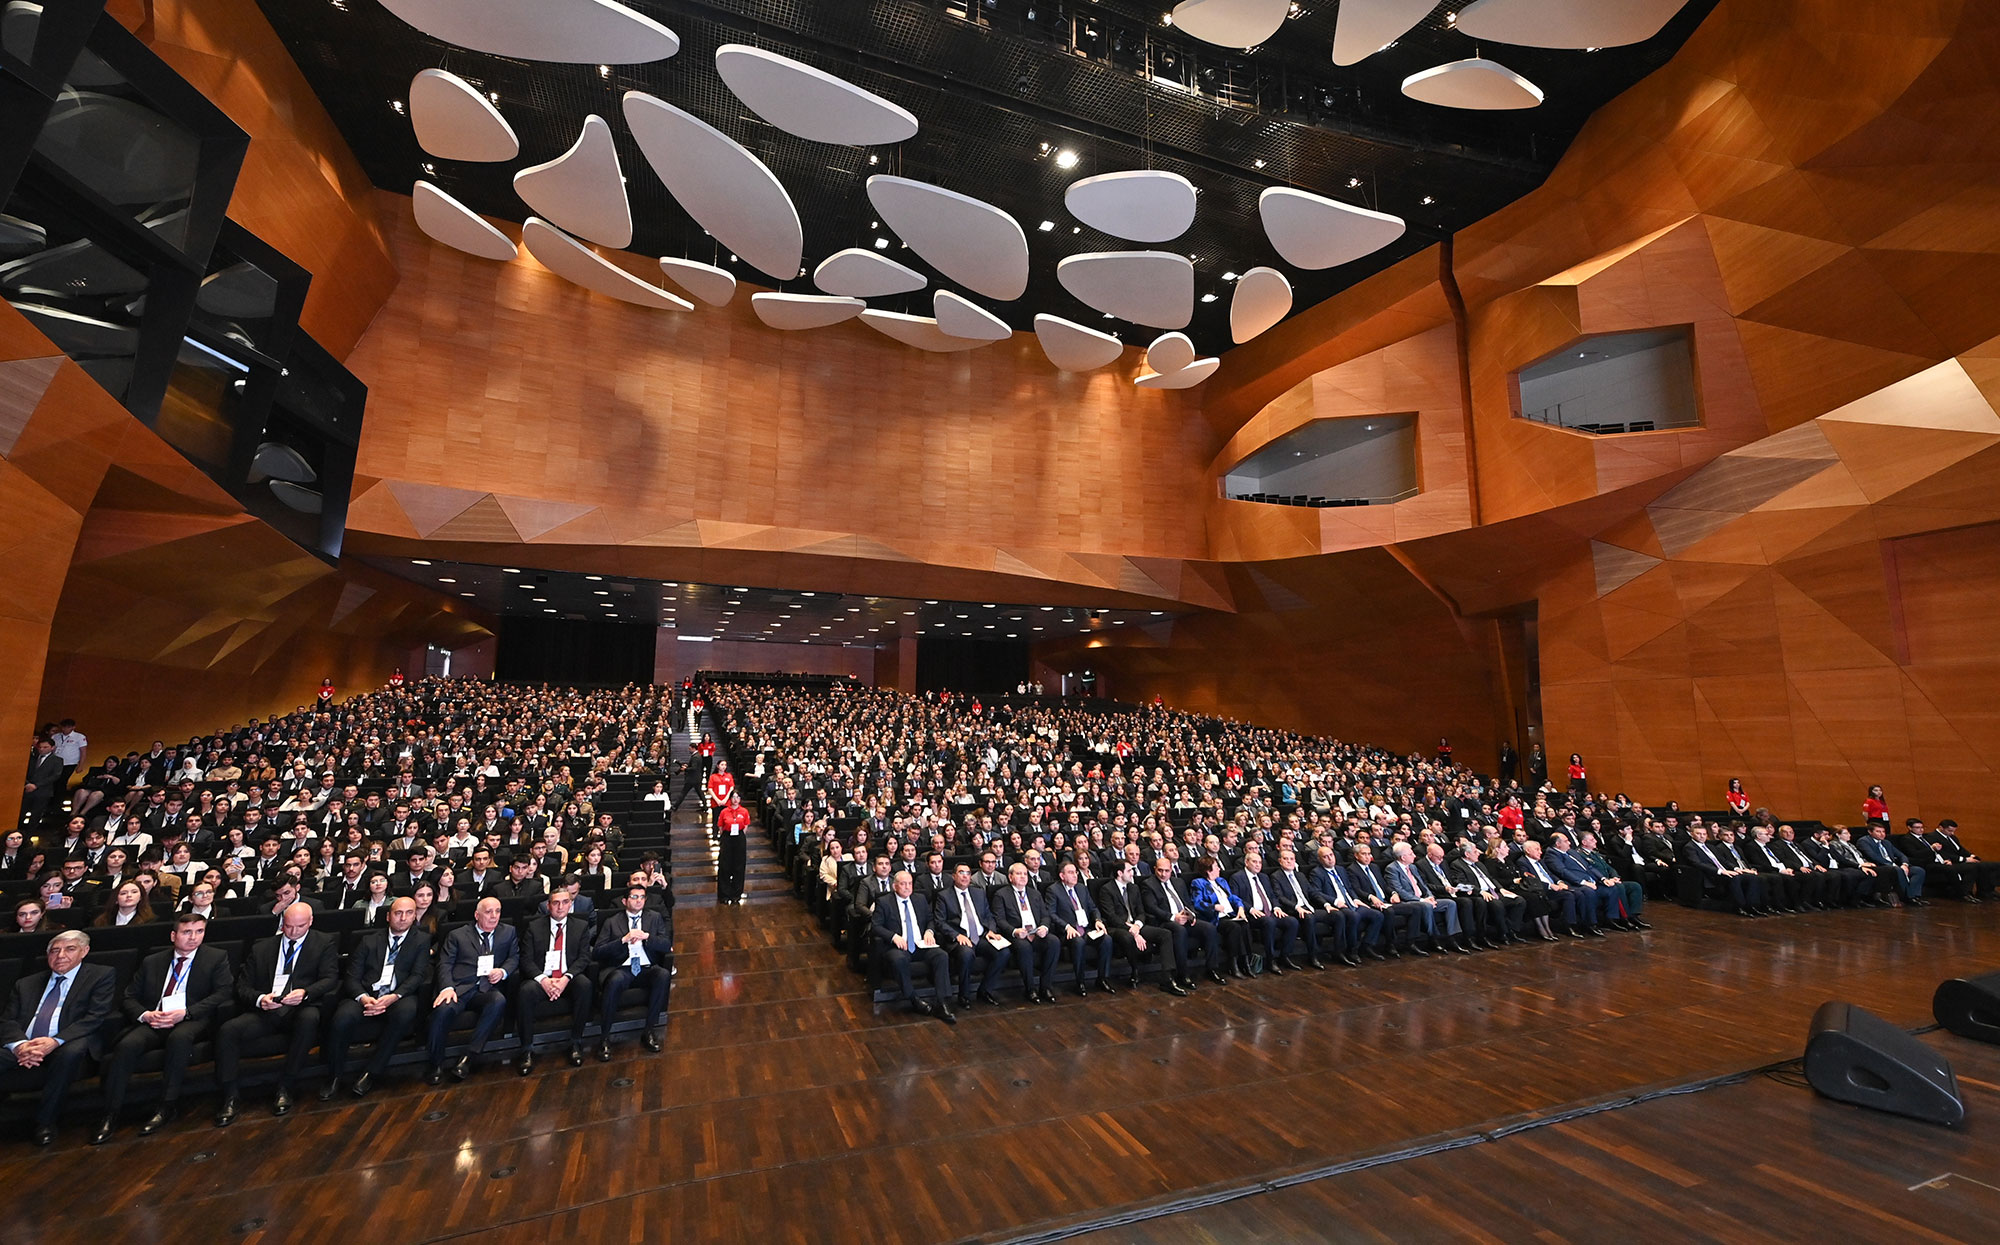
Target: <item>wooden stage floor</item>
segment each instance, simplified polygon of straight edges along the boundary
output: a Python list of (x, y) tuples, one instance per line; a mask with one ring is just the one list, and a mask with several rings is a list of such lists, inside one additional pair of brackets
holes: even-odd
[[(2000, 904), (1750, 920), (1652, 905), (1653, 933), (1256, 979), (1176, 999), (1150, 988), (1039, 1007), (973, 1008), (956, 1027), (871, 1005), (800, 907), (782, 897), (733, 908), (684, 910), (676, 934), (681, 968), (666, 1052), (652, 1057), (625, 1041), (612, 1062), (518, 1077), (500, 1063), (434, 1091), (403, 1072), (365, 1102), (304, 1100), (282, 1120), (254, 1093), (234, 1128), (210, 1128), (208, 1099), (159, 1136), (89, 1148), (77, 1115), (48, 1153), (11, 1143), (0, 1158), (9, 1241), (673, 1240), (932, 1241), (1040, 1236), (1095, 1226), (1090, 1241), (1219, 1241), (1492, 1236), (1598, 1240), (1619, 1227), (1657, 1239), (1889, 1234), (1890, 1218), (1930, 1208), (1942, 1238), (1989, 1240), (2000, 1191), (2000, 1052), (1934, 1035), (1962, 1070), (1971, 1120), (1954, 1133), (1815, 1101), (1809, 1091), (1760, 1078), (1192, 1210), (1175, 1207), (1342, 1164), (1563, 1115), (1577, 1108), (1797, 1057), (1813, 1009), (1837, 996), (1916, 1028), (1940, 979), (2000, 967)], [(1895, 1190), (1948, 1171), (1960, 1176), (1917, 1192)]]

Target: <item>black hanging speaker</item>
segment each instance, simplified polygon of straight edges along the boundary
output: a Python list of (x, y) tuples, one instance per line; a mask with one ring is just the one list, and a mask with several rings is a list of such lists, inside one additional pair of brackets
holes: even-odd
[(1934, 996), (1933, 1011), (1938, 1023), (1953, 1034), (1989, 1043), (2000, 1044), (2000, 971), (1968, 979), (1949, 979), (1940, 984)]
[(1941, 1124), (1956, 1125), (1964, 1121), (1965, 1111), (1952, 1068), (1943, 1058), (1903, 1030), (1855, 1005), (1830, 1001), (1819, 1008), (1813, 1018), (1804, 1058), (1804, 1072), (1814, 1091), (1839, 1101)]

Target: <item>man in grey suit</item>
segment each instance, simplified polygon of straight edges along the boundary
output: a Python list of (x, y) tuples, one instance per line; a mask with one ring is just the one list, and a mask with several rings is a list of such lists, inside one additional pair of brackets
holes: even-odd
[(430, 1069), (425, 1080), (433, 1086), (441, 1083), (446, 1068), (443, 1052), (450, 1025), (466, 1010), (477, 1011), (477, 1022), (469, 1051), (453, 1060), (449, 1069), (452, 1079), (462, 1081), (468, 1075), (471, 1058), (480, 1055), (505, 1018), (508, 1000), (503, 984), (515, 975), (519, 959), (519, 940), (513, 928), (500, 922), (501, 903), (489, 895), (475, 905), (473, 924), (456, 928), (445, 940), (439, 964), (440, 991), (434, 999), (429, 1041)]
[(102, 1058), (115, 1012), (115, 974), (111, 968), (84, 964), (91, 941), (81, 930), (58, 933), (45, 950), (49, 971), (21, 978), (0, 1017), (0, 1088), (40, 1081), (41, 1095), (32, 1142), (39, 1147), (51, 1144), (67, 1088), (80, 1072), (86, 1059)]

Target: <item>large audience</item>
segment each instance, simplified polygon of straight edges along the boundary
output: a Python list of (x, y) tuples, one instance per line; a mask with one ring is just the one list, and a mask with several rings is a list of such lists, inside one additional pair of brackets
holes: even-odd
[[(180, 1087), (193, 1060), (213, 1058), (219, 1126), (238, 1117), (242, 1058), (282, 1053), (272, 1110), (288, 1114), (297, 1081), (323, 1071), (319, 1097), (369, 1094), (408, 1035), (424, 1050), (428, 1081), (463, 1080), (504, 1026), (516, 1034), (516, 1070), (531, 1073), (537, 1033), (566, 1028), (568, 1063), (582, 1062), (589, 1026), (597, 1025), (596, 1057), (610, 1059), (613, 1024), (626, 1006), (644, 1002), (643, 1045), (657, 1052), (672, 979), (672, 893), (662, 807), (636, 794), (671, 782), (673, 717), (685, 694), (656, 686), (593, 691), (431, 679), (407, 685), (401, 680), (340, 702), (327, 682), (316, 704), (286, 716), (91, 763), (86, 738), (68, 721), (45, 730), (31, 758), (23, 821), (0, 842), (0, 878), (12, 920), (0, 958), (27, 962), (0, 1017), (0, 1087), (41, 1089), (33, 1141), (50, 1142), (68, 1085), (96, 1065), (107, 1105), (91, 1140), (101, 1144), (118, 1128), (127, 1084), (149, 1056), (163, 1056), (162, 1101), (138, 1131), (155, 1133), (179, 1113)], [(144, 954), (122, 979), (90, 957), (91, 939)], [(614, 810), (647, 809), (655, 834), (631, 837)], [(347, 1052), (354, 1042), (373, 1043), (373, 1055), (351, 1077)], [(211, 930), (248, 940), (228, 952), (209, 944)]]
[[(999, 1003), (998, 988), (1010, 980), (1028, 1004), (1051, 1002), (1058, 983), (1078, 994), (1132, 987), (1148, 972), (1172, 995), (1250, 977), (1402, 957), (1475, 954), (1529, 941), (1581, 940), (1646, 930), (1649, 899), (1710, 903), (1753, 919), (1827, 909), (1924, 905), (1926, 890), (1976, 902), (1992, 896), (2000, 868), (1969, 853), (1948, 820), (1932, 830), (1912, 818), (1892, 833), (1887, 806), (1873, 788), (1859, 826), (1791, 825), (1752, 805), (1737, 780), (1715, 814), (1649, 807), (1591, 789), (1582, 756), (1571, 755), (1563, 785), (1481, 775), (1452, 761), (1448, 741), (1432, 756), (1410, 756), (1152, 707), (1104, 712), (1076, 702), (907, 695), (849, 687), (774, 689), (722, 684), (708, 690), (730, 750), (761, 784), (766, 819), (791, 860), (793, 880), (856, 970), (889, 984), (915, 1010), (955, 1023), (957, 1009)], [(920, 997), (919, 967), (933, 990)]]

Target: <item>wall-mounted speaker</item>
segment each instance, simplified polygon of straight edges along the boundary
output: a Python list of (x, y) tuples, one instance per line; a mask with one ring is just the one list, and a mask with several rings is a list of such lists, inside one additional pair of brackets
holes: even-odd
[(1952, 1068), (1943, 1058), (1908, 1033), (1860, 1007), (1847, 1003), (1829, 1002), (1819, 1007), (1812, 1021), (1804, 1059), (1804, 1072), (1814, 1091), (1832, 1099), (1936, 1123), (1955, 1125), (1964, 1121), (1965, 1111)]
[(1933, 1011), (1938, 1023), (1953, 1034), (1989, 1043), (2000, 1044), (2000, 971), (1968, 979), (1950, 979), (1940, 984), (1934, 996)]

